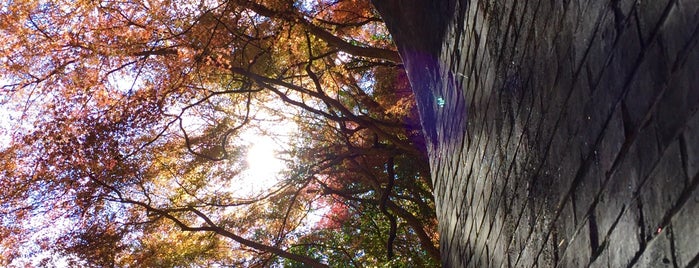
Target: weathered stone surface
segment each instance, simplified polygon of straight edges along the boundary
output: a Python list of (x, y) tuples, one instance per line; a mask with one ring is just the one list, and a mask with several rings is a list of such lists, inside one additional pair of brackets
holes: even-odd
[(696, 176), (699, 172), (699, 113), (695, 113), (693, 117), (688, 121), (687, 128), (683, 135), (681, 142), (684, 147), (682, 148), (686, 155), (686, 170), (688, 178), (692, 178)]
[(697, 256), (699, 256), (699, 248), (697, 238), (699, 235), (699, 228), (696, 227), (699, 213), (699, 189), (695, 189), (694, 192), (690, 193), (686, 202), (678, 212), (672, 219), (672, 232), (671, 237), (673, 241), (675, 250), (674, 255), (677, 259), (676, 262), (681, 267), (691, 267), (690, 264), (694, 260), (694, 265), (698, 265), (697, 260)]
[(669, 230), (665, 230), (665, 232), (660, 235), (655, 239), (650, 242), (646, 247), (639, 259), (634, 265), (634, 267), (673, 267), (673, 255), (670, 234)]
[(699, 0), (522, 1), (464, 0), (425, 1), (374, 0), (387, 21), (400, 50), (413, 85), (427, 136), (441, 233), (441, 249), (445, 267), (682, 267), (699, 265), (698, 175), (699, 171)]

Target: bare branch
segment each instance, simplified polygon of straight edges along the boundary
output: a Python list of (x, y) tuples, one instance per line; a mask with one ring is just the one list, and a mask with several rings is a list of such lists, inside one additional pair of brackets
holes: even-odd
[(242, 1), (236, 1), (236, 4), (241, 4), (259, 14), (266, 17), (283, 19), (287, 21), (298, 23), (309, 31), (310, 33), (326, 42), (330, 45), (339, 49), (349, 54), (357, 56), (381, 59), (397, 63), (403, 62), (402, 61), (397, 51), (380, 48), (370, 47), (363, 47), (354, 45), (318, 26), (309, 21), (299, 14), (291, 11), (283, 12), (277, 12), (253, 1), (244, 0)]

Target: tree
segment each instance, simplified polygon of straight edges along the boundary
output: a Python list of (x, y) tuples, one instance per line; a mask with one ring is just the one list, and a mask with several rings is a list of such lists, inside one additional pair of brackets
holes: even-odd
[[(378, 16), (367, 1), (307, 2), (237, 1), (176, 3), (171, 1), (14, 3), (1, 8), (2, 63), (3, 107), (17, 116), (1, 158), (1, 234), (7, 249), (2, 254), (2, 264), (16, 264), (19, 254), (52, 252), (66, 261), (84, 265), (105, 266), (160, 265), (168, 266), (227, 265), (266, 266), (288, 261), (316, 267), (345, 262), (356, 265), (416, 261), (432, 265), (439, 256), (436, 244), (434, 204), (431, 194), (425, 148), (411, 94), (397, 53)], [(234, 187), (245, 166), (241, 132), (259, 126), (263, 114), (291, 120), (305, 133), (288, 152), (290, 170), (279, 184), (261, 193), (242, 194)], [(305, 228), (310, 214), (324, 203), (343, 216), (336, 224), (328, 215), (318, 228)], [(321, 238), (324, 244), (311, 244)]]

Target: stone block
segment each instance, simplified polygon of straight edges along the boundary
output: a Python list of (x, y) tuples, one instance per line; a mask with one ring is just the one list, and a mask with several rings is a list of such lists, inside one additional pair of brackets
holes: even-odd
[(581, 217), (587, 215), (591, 205), (594, 201), (598, 192), (600, 191), (602, 174), (599, 165), (592, 163), (587, 172), (581, 180), (577, 187), (573, 189), (574, 193), (572, 197), (575, 205), (575, 214)]
[[(658, 129), (661, 145), (667, 145), (675, 140), (685, 126), (690, 117), (699, 107), (699, 86), (697, 86), (699, 82), (699, 64), (694, 64), (677, 72), (669, 82), (667, 90), (658, 103), (656, 111), (654, 115)], [(688, 55), (690, 62), (699, 62), (699, 52), (694, 51)]]
[(575, 57), (574, 59), (575, 66), (581, 66), (585, 59), (586, 53), (588, 50), (588, 46), (595, 40), (599, 42), (597, 30), (602, 19), (603, 14), (606, 13), (606, 9), (602, 3), (597, 1), (585, 1), (584, 7), (584, 11), (578, 11), (579, 20), (575, 28), (573, 43), (573, 49)]
[(686, 164), (687, 179), (694, 178), (699, 172), (699, 113), (695, 113), (688, 121), (687, 126), (683, 134), (683, 141), (681, 145), (684, 146), (683, 151), (686, 156)]
[(688, 193), (689, 195), (688, 199), (671, 220), (672, 233), (672, 237), (674, 241), (675, 255), (677, 258), (677, 262), (680, 267), (688, 267), (689, 262), (699, 254), (699, 228), (697, 228), (697, 222), (699, 219), (699, 189), (695, 188), (693, 191)]
[(672, 62), (683, 59), (677, 57), (682, 57), (681, 53), (687, 48), (687, 44), (694, 38), (693, 33), (699, 24), (697, 17), (699, 14), (699, 6), (695, 1), (689, 0), (683, 0), (675, 2), (675, 7), (670, 10), (667, 21), (662, 27), (658, 37), (659, 42), (663, 44), (664, 49), (668, 58)]
[(649, 124), (640, 130), (632, 146), (636, 147), (635, 152), (635, 156), (628, 156), (636, 158), (632, 160), (636, 165), (638, 173), (640, 178), (643, 178), (647, 176), (655, 166), (662, 153), (659, 146), (657, 134), (653, 125)]
[[(595, 209), (595, 213), (600, 236), (603, 236), (610, 232), (625, 214), (629, 213), (628, 210), (635, 209), (636, 204), (633, 195), (636, 188), (637, 180), (637, 175), (633, 169), (629, 168), (624, 168), (620, 171), (626, 171), (629, 173), (621, 172), (616, 173), (610, 180), (600, 196), (599, 201)], [(632, 165), (624, 165), (624, 167), (632, 167)]]
[(646, 53), (653, 56), (646, 56), (641, 63), (636, 75), (630, 85), (628, 94), (624, 96), (623, 104), (626, 112), (625, 124), (630, 128), (640, 128), (643, 123), (648, 119), (651, 108), (666, 89), (669, 76), (669, 63), (666, 57), (662, 56), (662, 50), (659, 44), (654, 43), (645, 49)]
[(662, 157), (653, 171), (648, 177), (646, 181), (641, 183), (639, 191), (640, 197), (639, 202), (642, 202), (644, 221), (644, 234), (654, 234), (657, 229), (661, 227), (663, 219), (670, 209), (674, 206), (681, 194), (685, 186), (683, 168), (681, 164), (679, 142), (675, 142), (663, 153)]
[(632, 267), (673, 267), (673, 259), (671, 247), (672, 247), (669, 232), (663, 232), (648, 243), (642, 253), (638, 260)]
[(620, 106), (617, 106), (610, 118), (605, 129), (603, 131), (603, 136), (599, 145), (593, 152), (595, 158), (599, 163), (602, 172), (608, 174), (618, 156), (625, 141), (625, 134), (622, 116), (622, 110)]
[(613, 10), (608, 8), (602, 16), (602, 20), (597, 30), (595, 42), (590, 43), (586, 59), (579, 68), (583, 68), (577, 72), (586, 72), (589, 76), (588, 78), (591, 86), (590, 90), (593, 91), (597, 85), (601, 76), (602, 72), (607, 66), (607, 61), (612, 53), (618, 34), (614, 21)]
[(557, 267), (584, 267), (588, 264), (591, 257), (591, 250), (589, 236), (589, 230), (587, 220), (580, 223), (581, 224), (574, 235), (568, 243), (568, 245), (565, 250)]
[(604, 251), (606, 259), (607, 267), (626, 267), (628, 263), (632, 260), (636, 253), (640, 248), (640, 228), (638, 225), (638, 211), (634, 206), (637, 204), (629, 204), (625, 211), (614, 228), (609, 235), (605, 242), (605, 247)]

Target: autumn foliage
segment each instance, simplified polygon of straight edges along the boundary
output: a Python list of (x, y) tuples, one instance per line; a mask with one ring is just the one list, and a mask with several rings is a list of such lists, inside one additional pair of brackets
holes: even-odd
[[(409, 84), (391, 38), (372, 6), (366, 0), (315, 1), (287, 1), (283, 0), (179, 1), (16, 1), (0, 4), (0, 71), (2, 127), (0, 150), (0, 266), (41, 266), (64, 263), (73, 266), (121, 267), (301, 266), (305, 267), (386, 265), (433, 266), (439, 262), (434, 207), (424, 142)], [(255, 192), (240, 190), (244, 180), (263, 180), (245, 172), (245, 133), (255, 130), (274, 135), (285, 121), (295, 129), (280, 155), (288, 166), (274, 186)]]

